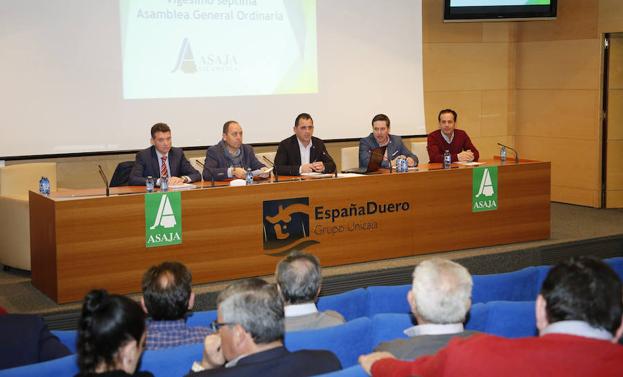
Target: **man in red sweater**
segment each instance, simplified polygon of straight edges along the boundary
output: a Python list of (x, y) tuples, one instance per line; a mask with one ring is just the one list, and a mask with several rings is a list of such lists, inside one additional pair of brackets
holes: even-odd
[(473, 144), (466, 132), (455, 128), (457, 119), (457, 113), (451, 109), (444, 109), (438, 114), (439, 129), (429, 134), (427, 140), (427, 148), (430, 162), (437, 163), (443, 162), (444, 151), (448, 150), (451, 155), (452, 162), (465, 162), (478, 161), (479, 157), (479, 152)]
[(623, 334), (623, 305), (621, 280), (611, 268), (597, 259), (589, 257), (579, 257), (560, 263), (549, 272), (536, 303), (536, 318), (540, 337), (509, 339), (487, 335), (476, 335), (466, 339), (455, 339), (435, 355), (419, 358), (414, 361), (400, 361), (385, 353), (376, 353), (359, 357), (362, 367), (374, 376), (486, 376), (568, 376), (621, 376), (623, 369), (623, 347), (615, 343)]

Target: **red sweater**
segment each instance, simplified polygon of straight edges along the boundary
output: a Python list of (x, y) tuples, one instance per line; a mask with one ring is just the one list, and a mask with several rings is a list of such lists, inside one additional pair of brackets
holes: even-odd
[(470, 150), (474, 153), (474, 161), (478, 161), (479, 157), (479, 152), (473, 144), (465, 131), (457, 129), (455, 129), (452, 143), (448, 144), (441, 134), (441, 130), (437, 130), (429, 134), (427, 140), (427, 146), (430, 162), (439, 163), (443, 162), (443, 155), (445, 150), (449, 150), (451, 154), (452, 162), (458, 161), (457, 154), (463, 151)]
[(539, 337), (510, 339), (487, 335), (477, 335), (467, 338), (453, 338), (446, 348), (431, 356), (421, 357), (414, 361), (402, 361), (394, 359), (383, 359), (374, 363), (371, 370), (374, 377), (392, 376), (393, 377), (406, 376), (435, 377), (439, 376), (486, 377), (542, 376), (555, 377), (593, 376), (606, 377), (623, 375), (623, 346), (605, 341), (570, 335), (550, 334)]

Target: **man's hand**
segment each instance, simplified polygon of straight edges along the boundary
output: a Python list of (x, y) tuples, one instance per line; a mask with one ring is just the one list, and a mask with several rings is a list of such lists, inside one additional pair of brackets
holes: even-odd
[(464, 151), (458, 154), (457, 155), (458, 160), (462, 162), (470, 162), (474, 160), (474, 156), (472, 151), (470, 150), (466, 150), (468, 151)]
[(318, 162), (314, 162), (310, 165), (312, 165), (312, 169), (316, 172), (323, 172), (325, 168), (324, 165), (322, 161), (316, 161)]
[(407, 161), (408, 167), (414, 167), (415, 165), (415, 160), (413, 158), (409, 157), (407, 157)]
[(309, 173), (314, 171), (314, 163), (310, 163), (308, 164), (302, 164), (301, 167), (301, 173)]
[(224, 365), (226, 361), (221, 348), (221, 339), (219, 334), (211, 334), (206, 337), (204, 341), (204, 349), (203, 356), (201, 364), (204, 369), (214, 369), (220, 367)]
[(232, 169), (232, 176), (236, 178), (243, 179), (245, 179), (247, 173), (245, 169), (238, 167), (236, 167)]
[(391, 353), (387, 352), (374, 352), (367, 355), (361, 355), (358, 360), (360, 364), (367, 374), (371, 375), (371, 368), (374, 363), (375, 362), (381, 359), (389, 358), (396, 359)]
[(184, 183), (184, 179), (179, 177), (175, 177), (173, 176), (168, 178), (168, 184), (171, 185), (179, 185)]

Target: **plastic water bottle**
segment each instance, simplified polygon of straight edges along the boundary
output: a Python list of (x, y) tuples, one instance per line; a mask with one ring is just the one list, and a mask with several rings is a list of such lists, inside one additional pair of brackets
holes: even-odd
[(247, 168), (246, 175), (246, 185), (250, 185), (253, 184), (253, 173), (251, 169), (252, 168)]
[(146, 190), (149, 194), (150, 193), (154, 191), (155, 181), (153, 177), (152, 176), (148, 176), (146, 180)]
[(41, 177), (40, 181), (39, 182), (39, 191), (42, 195), (46, 195), (46, 196), (50, 194), (50, 183), (48, 178), (46, 177)]
[(164, 176), (160, 178), (160, 191), (163, 192), (167, 192), (168, 190), (168, 177), (166, 176)]
[(500, 152), (500, 160), (503, 162), (505, 162), (507, 158), (507, 154), (506, 147), (504, 146), (502, 146)]
[(445, 150), (443, 157), (443, 168), (445, 169), (449, 169), (451, 166), (451, 155), (449, 151), (450, 150)]

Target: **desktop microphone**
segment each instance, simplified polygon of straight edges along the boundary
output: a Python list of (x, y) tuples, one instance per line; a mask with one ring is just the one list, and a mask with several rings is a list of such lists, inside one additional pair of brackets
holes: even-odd
[(205, 168), (205, 163), (202, 162), (198, 160), (195, 160), (195, 161), (202, 169)]
[(269, 163), (271, 167), (274, 167), (274, 163), (269, 159), (265, 156), (262, 156), (263, 160), (264, 160), (268, 163)]
[(212, 174), (210, 174), (211, 183), (211, 187), (214, 187), (215, 185), (214, 175)]
[(503, 147), (504, 147), (512, 151), (515, 155), (515, 163), (519, 163), (519, 161), (518, 152), (513, 148), (509, 146), (499, 143), (496, 144)]
[(399, 150), (396, 150), (389, 158), (388, 156), (389, 170), (390, 174), (393, 173), (392, 159), (395, 157), (398, 152), (399, 154)]
[(101, 166), (101, 165), (98, 164), (99, 173), (101, 177), (104, 182), (106, 189), (106, 195), (107, 197), (110, 196), (108, 179), (107, 178)]

